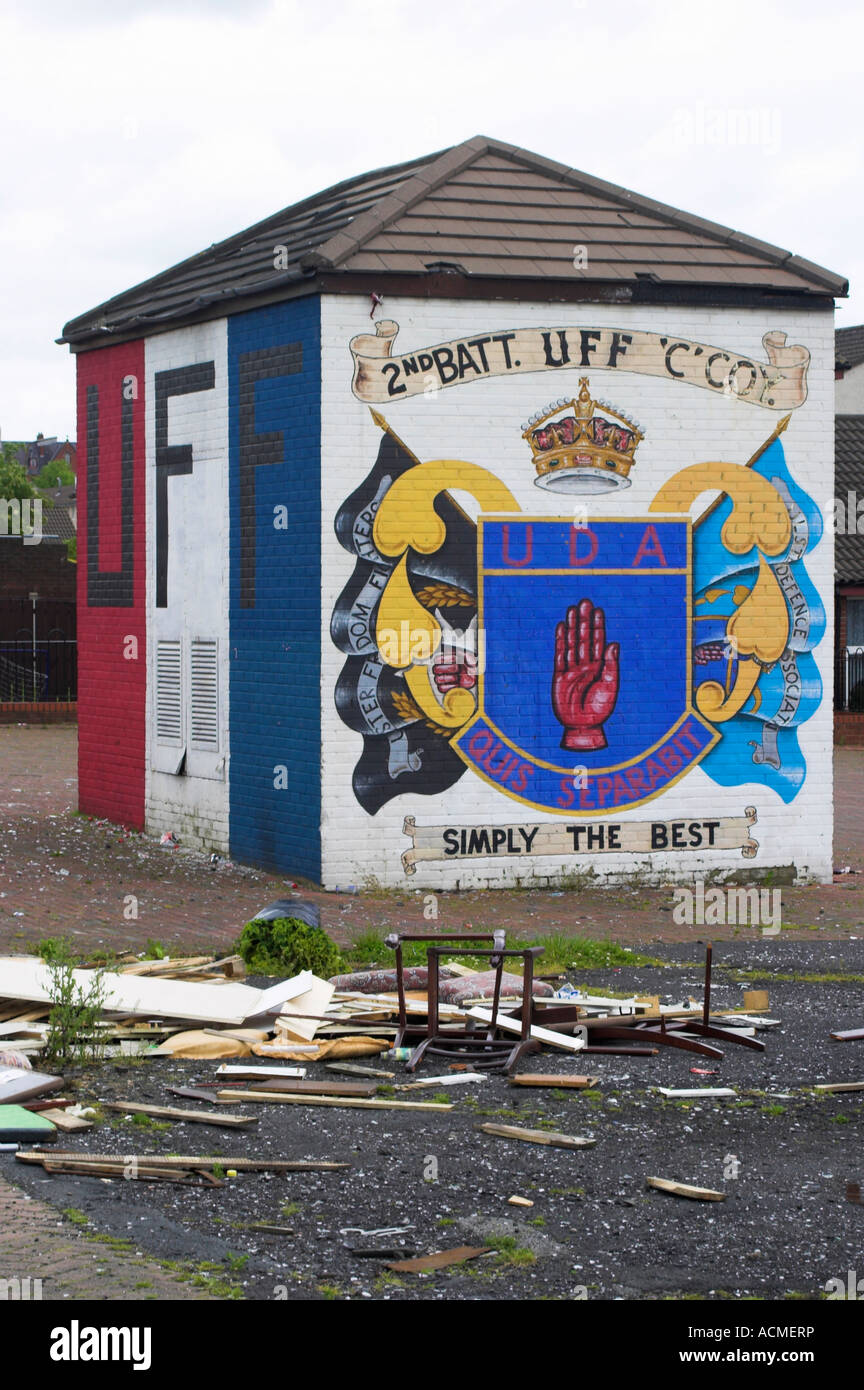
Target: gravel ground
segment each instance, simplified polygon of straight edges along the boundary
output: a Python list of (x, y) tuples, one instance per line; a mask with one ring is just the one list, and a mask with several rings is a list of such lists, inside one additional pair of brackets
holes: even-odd
[[(219, 1296), (244, 1298), (422, 1300), (821, 1298), (827, 1280), (864, 1267), (864, 1207), (847, 1200), (847, 1184), (864, 1180), (862, 1093), (819, 1099), (808, 1089), (818, 1082), (864, 1080), (864, 1044), (831, 1043), (829, 1029), (864, 1026), (864, 942), (771, 940), (717, 944), (714, 1001), (717, 1007), (740, 1005), (742, 988), (766, 988), (780, 1027), (764, 1033), (765, 1054), (727, 1045), (722, 1062), (667, 1048), (650, 1058), (551, 1054), (527, 1058), (520, 1069), (597, 1074), (595, 1092), (515, 1091), (502, 1076), (448, 1090), (455, 1108), (441, 1114), (238, 1104), (230, 1108), (259, 1116), (255, 1128), (235, 1133), (186, 1123), (157, 1131), (118, 1116), (60, 1146), (95, 1153), (197, 1153), (347, 1161), (352, 1167), (331, 1174), (241, 1175), (216, 1189), (54, 1176), (0, 1154), (0, 1174), (59, 1209), (77, 1208), (99, 1230), (158, 1260), (189, 1262), (189, 1271), (220, 1281)], [(212, 1080), (217, 1063), (148, 1058), (131, 1065), (108, 1063), (73, 1079), (77, 1098), (198, 1106), (171, 1096), (166, 1086)], [(659, 993), (671, 1002), (701, 992), (701, 945), (652, 947), (666, 965), (578, 974), (581, 987)], [(352, 1246), (420, 1253), (492, 1240), (495, 1252), (460, 1267), (422, 1276), (387, 1272), (385, 1259), (352, 1254)], [(475, 1131), (485, 1118), (594, 1138), (594, 1147), (572, 1152), (496, 1138)], [(726, 1191), (724, 1203), (696, 1203), (645, 1189), (650, 1174)], [(653, 1087), (734, 1086), (738, 1100), (665, 1101)], [(292, 1235), (267, 1235), (248, 1229), (255, 1220), (290, 1227)], [(408, 1226), (396, 1237), (345, 1233)], [(507, 1206), (511, 1193), (529, 1197), (533, 1209)], [(321, 1064), (309, 1064), (308, 1077), (332, 1077)], [(694, 1076), (693, 1066), (716, 1069), (718, 1075)], [(741, 980), (736, 971), (765, 975)]]

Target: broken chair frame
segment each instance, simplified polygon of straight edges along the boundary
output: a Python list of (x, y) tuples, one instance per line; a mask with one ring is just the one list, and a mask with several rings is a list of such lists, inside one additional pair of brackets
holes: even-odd
[[(455, 1055), (479, 1068), (511, 1071), (524, 1054), (540, 1051), (540, 1043), (530, 1038), (535, 957), (542, 953), (542, 946), (506, 950), (504, 932), (497, 931), (493, 934), (465, 934), (435, 935), (391, 933), (384, 943), (394, 950), (397, 978), (398, 1022), (395, 1046), (400, 1047), (408, 1040), (418, 1040), (405, 1069), (413, 1073), (427, 1052), (434, 1055)], [(442, 955), (487, 958), (495, 973), (491, 1019), (480, 1027), (473, 1022), (443, 1030), (439, 1020), (440, 964)], [(427, 1017), (425, 1023), (408, 1023), (402, 947), (404, 941), (427, 943)], [(496, 1037), (504, 961), (509, 958), (522, 958), (522, 1012), (519, 1039)], [(492, 943), (492, 949), (478, 949), (473, 943)]]

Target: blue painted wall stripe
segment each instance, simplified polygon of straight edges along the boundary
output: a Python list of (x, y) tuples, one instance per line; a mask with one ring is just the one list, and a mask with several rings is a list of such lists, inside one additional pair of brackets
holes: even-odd
[[(230, 469), (230, 848), (236, 859), (320, 881), (321, 743), (320, 672), (321, 663), (320, 304), (317, 295), (228, 318)], [(279, 787), (281, 767), (286, 769), (287, 787)]]

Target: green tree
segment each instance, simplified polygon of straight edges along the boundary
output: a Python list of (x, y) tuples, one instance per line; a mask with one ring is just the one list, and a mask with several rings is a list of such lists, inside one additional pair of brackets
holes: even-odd
[(29, 479), (25, 470), (17, 461), (17, 446), (10, 443), (5, 443), (0, 446), (0, 496), (8, 501), (14, 498), (21, 500), (38, 498), (41, 494)]
[(75, 475), (70, 466), (63, 458), (57, 458), (45, 465), (40, 472), (36, 481), (38, 487), (43, 488), (72, 485), (75, 481)]

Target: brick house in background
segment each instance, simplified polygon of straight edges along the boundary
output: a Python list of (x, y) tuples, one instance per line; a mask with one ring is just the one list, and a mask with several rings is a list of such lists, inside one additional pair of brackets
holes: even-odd
[(46, 437), (40, 432), (34, 441), (20, 443), (17, 447), (19, 463), (31, 477), (36, 475), (49, 463), (59, 460), (66, 463), (77, 475), (77, 447), (75, 442), (67, 440), (60, 442), (56, 436)]
[(444, 152), (365, 174), (298, 203), (70, 321), (62, 334), (78, 358), (80, 490), (80, 808), (335, 887), (366, 881), (425, 890), (562, 883), (575, 873), (614, 883), (782, 870), (799, 881), (832, 879), (832, 536), (821, 527), (821, 504), (833, 489), (834, 297), (847, 294), (846, 280), (788, 252), (497, 140), (477, 137)]

